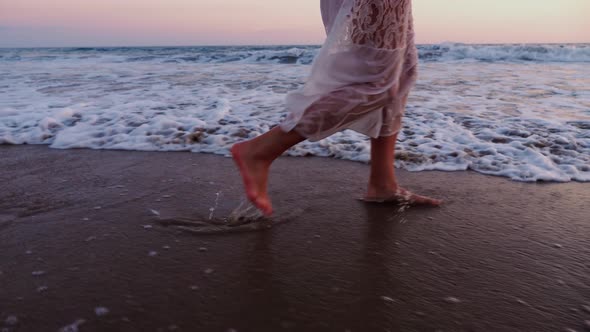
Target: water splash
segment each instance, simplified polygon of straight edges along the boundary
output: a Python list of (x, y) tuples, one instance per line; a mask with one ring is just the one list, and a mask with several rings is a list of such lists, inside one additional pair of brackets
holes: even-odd
[(266, 230), (278, 225), (291, 221), (302, 215), (304, 211), (298, 208), (286, 211), (278, 211), (271, 217), (266, 217), (253, 205), (248, 200), (244, 198), (236, 208), (226, 217), (222, 218), (209, 215), (209, 220), (204, 216), (163, 218), (156, 216), (158, 223), (163, 226), (170, 227), (181, 231), (198, 235), (215, 234), (223, 234)]
[(220, 196), (222, 193), (222, 191), (220, 191), (216, 193), (216, 197), (215, 201), (214, 206), (209, 209), (210, 213), (209, 218), (209, 220), (212, 220), (213, 218), (214, 213), (218, 205), (219, 200)]
[(230, 214), (227, 219), (228, 225), (235, 226), (246, 224), (254, 222), (259, 221), (265, 218), (261, 211), (253, 205), (247, 200), (243, 199), (237, 207)]

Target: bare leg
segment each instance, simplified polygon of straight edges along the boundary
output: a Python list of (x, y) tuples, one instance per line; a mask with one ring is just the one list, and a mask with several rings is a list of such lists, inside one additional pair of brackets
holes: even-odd
[(397, 139), (397, 133), (396, 135), (385, 137), (381, 137), (371, 140), (371, 172), (366, 196), (364, 200), (378, 202), (403, 202), (416, 205), (424, 205), (437, 206), (441, 204), (441, 200), (414, 194), (399, 186), (395, 177), (394, 160), (395, 147)]
[(287, 150), (293, 146), (305, 140), (305, 138), (293, 130), (287, 133), (277, 126), (266, 133), (248, 141), (235, 144), (231, 150), (233, 158), (237, 165), (240, 171), (247, 195), (248, 199), (267, 216), (272, 214), (272, 206), (267, 193), (267, 182), (269, 169), (273, 161), (280, 156)]

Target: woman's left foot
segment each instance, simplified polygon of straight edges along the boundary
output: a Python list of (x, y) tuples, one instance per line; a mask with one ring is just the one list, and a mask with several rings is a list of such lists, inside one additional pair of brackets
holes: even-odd
[(437, 199), (412, 193), (410, 191), (400, 187), (398, 187), (395, 189), (386, 190), (382, 191), (372, 190), (370, 189), (367, 195), (361, 199), (366, 202), (381, 203), (393, 203), (414, 205), (431, 206), (435, 207), (440, 206), (444, 201)]
[(270, 162), (263, 160), (259, 160), (252, 157), (249, 149), (251, 142), (236, 143), (231, 149), (231, 153), (234, 161), (241, 175), (248, 199), (260, 210), (267, 216), (272, 215), (273, 211), (271, 203), (267, 193), (267, 181)]

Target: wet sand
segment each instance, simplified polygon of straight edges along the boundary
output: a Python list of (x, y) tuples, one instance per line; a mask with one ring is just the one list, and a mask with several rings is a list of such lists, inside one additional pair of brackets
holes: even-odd
[[(211, 226), (210, 213), (220, 195), (211, 221), (220, 223), (243, 199), (240, 180), (230, 159), (219, 156), (199, 154), (77, 150), (56, 150), (41, 146), (0, 146), (0, 328), (4, 331), (55, 331), (77, 321), (80, 331), (504, 331), (584, 331), (590, 319), (590, 183), (530, 184), (468, 172), (398, 172), (402, 184), (417, 192), (446, 199), (442, 208), (414, 208), (401, 212), (398, 207), (363, 203), (354, 199), (362, 193), (368, 173), (367, 164), (320, 158), (282, 158), (273, 166), (270, 190), (277, 213), (276, 226), (260, 230), (222, 233), (198, 231)], [(160, 223), (150, 210), (158, 211), (163, 219), (202, 221), (190, 232)]]

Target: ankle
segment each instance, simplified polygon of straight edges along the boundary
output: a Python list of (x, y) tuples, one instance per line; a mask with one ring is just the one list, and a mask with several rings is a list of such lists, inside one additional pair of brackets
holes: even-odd
[(390, 180), (382, 181), (384, 180), (379, 181), (375, 180), (370, 180), (368, 186), (369, 190), (381, 191), (392, 190), (390, 189), (395, 189), (399, 186), (396, 180)]
[(251, 141), (247, 141), (240, 143), (239, 142), (242, 153), (243, 158), (245, 158), (258, 163), (262, 163), (269, 166), (275, 158), (272, 158), (267, 152), (262, 149), (258, 147), (256, 143)]

